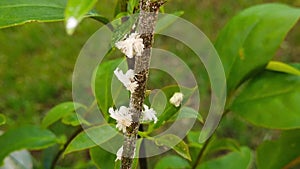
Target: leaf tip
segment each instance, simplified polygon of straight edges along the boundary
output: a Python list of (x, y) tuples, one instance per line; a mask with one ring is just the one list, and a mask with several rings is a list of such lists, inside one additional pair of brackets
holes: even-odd
[(76, 18), (72, 16), (73, 17), (69, 17), (66, 22), (66, 30), (68, 35), (72, 35), (74, 33), (75, 29), (77, 26), (79, 22)]

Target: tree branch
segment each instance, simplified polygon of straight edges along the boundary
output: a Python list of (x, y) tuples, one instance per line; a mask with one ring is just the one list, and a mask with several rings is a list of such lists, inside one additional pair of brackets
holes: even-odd
[(135, 73), (135, 80), (138, 84), (138, 86), (135, 90), (131, 95), (129, 108), (132, 115), (133, 123), (127, 128), (127, 132), (124, 134), (125, 138), (123, 143), (122, 164), (121, 169), (130, 169), (132, 165), (133, 158), (136, 145), (137, 135), (139, 128), (140, 123), (139, 121), (143, 107), (144, 100), (145, 96), (146, 86), (148, 77), (150, 60), (151, 56), (151, 50), (153, 43), (153, 37), (159, 9), (160, 6), (164, 4), (164, 1), (158, 1), (152, 2), (149, 0), (140, 0), (140, 10), (139, 19), (137, 27), (138, 32), (143, 40), (144, 48), (144, 52), (143, 50), (142, 56), (135, 57), (134, 71)]

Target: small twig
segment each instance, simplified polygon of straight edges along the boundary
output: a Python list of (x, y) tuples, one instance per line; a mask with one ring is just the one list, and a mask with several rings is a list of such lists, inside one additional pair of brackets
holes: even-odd
[(51, 169), (54, 169), (61, 155), (65, 150), (67, 147), (76, 136), (82, 131), (84, 130), (80, 127), (81, 128), (79, 128), (69, 137), (67, 141), (64, 145), (62, 149), (59, 151), (58, 152), (54, 158), (51, 164)]
[(205, 151), (207, 147), (210, 142), (212, 137), (210, 137), (204, 144), (197, 157), (195, 162), (192, 167), (192, 169), (196, 169), (198, 165), (202, 159)]
[[(143, 158), (139, 158), (139, 165), (141, 169), (148, 169), (147, 158), (145, 158), (146, 156), (146, 149), (144, 140), (142, 140), (140, 147), (139, 156), (140, 156)], [(143, 126), (144, 125), (140, 124), (139, 131), (143, 131), (142, 132), (144, 131)]]

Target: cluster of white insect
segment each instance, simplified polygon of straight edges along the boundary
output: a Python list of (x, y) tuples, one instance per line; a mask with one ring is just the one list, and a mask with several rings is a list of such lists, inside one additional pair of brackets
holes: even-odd
[(134, 55), (139, 56), (141, 56), (143, 51), (144, 51), (144, 47), (143, 40), (138, 33), (131, 33), (128, 37), (127, 39), (126, 36), (123, 38), (124, 40), (119, 41), (115, 43), (115, 46), (123, 52), (128, 58), (132, 58)]
[[(115, 44), (117, 48), (121, 50), (128, 58), (132, 58), (134, 56), (141, 56), (144, 49), (143, 39), (141, 39), (139, 33), (132, 33), (126, 39), (126, 35), (124, 39), (120, 41)], [(115, 119), (117, 123), (115, 127), (124, 133), (126, 133), (126, 128), (130, 126), (133, 122), (132, 115), (130, 108), (124, 107), (126, 106), (122, 106), (118, 109), (109, 108), (109, 113), (111, 118)], [(123, 71), (116, 67), (114, 73), (118, 80), (122, 82), (126, 89), (133, 93), (138, 86), (138, 84), (133, 77), (135, 76), (134, 71), (130, 69), (124, 74)], [(157, 114), (155, 110), (151, 108), (144, 104), (143, 106), (144, 110), (141, 115), (141, 122), (149, 122), (153, 121), (155, 124), (158, 120), (156, 114)], [(183, 93), (174, 93), (170, 100), (169, 99), (170, 103), (177, 107), (180, 105), (183, 99)], [(122, 155), (123, 151), (123, 145), (117, 152), (117, 156), (116, 160), (121, 160)]]
[(134, 71), (131, 69), (128, 70), (125, 74), (118, 68), (116, 68), (114, 72), (114, 73), (117, 77), (123, 84), (126, 88), (128, 90), (132, 93), (133, 93), (136, 88), (137, 86), (138, 88), (138, 85), (137, 83), (134, 79)]
[(169, 101), (171, 101), (169, 102), (175, 106), (175, 107), (179, 107), (183, 99), (183, 94), (179, 92), (175, 92), (172, 97), (171, 97)]

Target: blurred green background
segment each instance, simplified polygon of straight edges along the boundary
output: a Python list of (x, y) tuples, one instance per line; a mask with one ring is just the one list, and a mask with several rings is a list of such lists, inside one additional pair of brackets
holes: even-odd
[[(63, 22), (51, 23), (32, 23), (17, 27), (8, 28), (0, 30), (0, 113), (5, 114), (8, 118), (7, 124), (1, 127), (4, 129), (15, 127), (25, 124), (40, 124), (42, 118), (49, 109), (60, 102), (72, 100), (72, 72), (77, 57), (81, 49), (89, 37), (102, 25), (94, 20), (86, 19), (81, 24), (73, 36), (67, 36), (65, 31)], [(198, 0), (170, 0), (165, 6), (165, 13), (171, 13), (182, 9), (185, 13), (182, 17), (193, 23), (198, 27), (214, 42), (220, 29), (226, 24), (229, 19), (245, 8), (258, 4), (272, 2), (279, 2), (300, 7), (300, 0), (282, 0), (278, 1), (266, 0), (212, 0), (208, 1)], [(194, 53), (183, 45), (176, 45), (166, 46), (163, 37), (157, 37), (155, 47), (162, 47), (171, 51), (183, 58), (196, 73), (198, 82), (204, 86), (201, 90), (203, 92), (209, 92), (209, 86), (204, 68), (195, 63), (190, 57)], [(289, 62), (300, 61), (300, 23), (290, 32), (287, 38), (282, 44), (277, 53), (276, 59)], [(113, 10), (117, 0), (99, 0), (97, 6), (99, 13), (111, 19), (113, 18)], [(151, 87), (156, 87), (155, 81), (161, 80), (161, 76), (157, 75), (150, 80), (155, 83)]]

